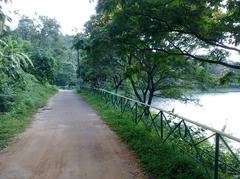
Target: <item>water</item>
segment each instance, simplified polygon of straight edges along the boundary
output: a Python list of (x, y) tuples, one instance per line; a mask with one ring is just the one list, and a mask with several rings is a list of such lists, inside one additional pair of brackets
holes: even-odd
[(199, 105), (192, 103), (188, 103), (186, 104), (177, 100), (165, 99), (159, 98), (155, 98), (152, 105), (170, 111), (174, 108), (174, 113), (206, 125), (213, 128), (220, 130), (224, 130), (224, 132), (234, 136), (240, 138), (240, 92), (230, 92), (226, 93), (219, 93), (197, 94), (192, 96), (199, 99)]

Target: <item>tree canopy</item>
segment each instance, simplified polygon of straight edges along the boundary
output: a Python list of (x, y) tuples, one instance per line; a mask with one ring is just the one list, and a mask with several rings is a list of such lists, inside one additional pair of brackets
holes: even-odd
[[(116, 93), (119, 87), (126, 88), (128, 92), (132, 93), (141, 101), (150, 104), (154, 95), (166, 97), (170, 97), (182, 98), (182, 94), (187, 90), (206, 89), (217, 84), (220, 78), (211, 72), (218, 64), (231, 69), (240, 69), (240, 63), (227, 60), (231, 51), (240, 52), (239, 43), (240, 43), (239, 24), (239, 2), (234, 0), (224, 1), (212, 1), (208, 0), (200, 1), (183, 0), (185, 1), (174, 0), (170, 1), (166, 0), (147, 0), (143, 1), (133, 0), (129, 1), (121, 0), (98, 0), (97, 10), (97, 14), (90, 19), (85, 25), (85, 31), (78, 40), (79, 48), (81, 49), (82, 59), (82, 77), (84, 81), (94, 86), (108, 88), (115, 88)], [(226, 73), (225, 79), (230, 74)]]
[[(37, 83), (43, 87), (48, 84), (62, 86), (74, 86), (76, 82), (76, 61), (75, 52), (71, 49), (73, 36), (64, 36), (60, 31), (60, 26), (56, 19), (45, 16), (38, 16), (35, 18), (30, 18), (26, 16), (22, 16), (16, 29), (12, 30), (6, 26), (6, 21), (10, 19), (2, 12), (2, 6), (0, 6), (0, 21), (1, 25), (0, 34), (1, 37), (0, 42), (0, 114), (7, 112), (16, 101), (17, 99), (17, 95), (28, 88), (30, 84)], [(1, 1), (0, 3), (4, 3), (8, 1)]]

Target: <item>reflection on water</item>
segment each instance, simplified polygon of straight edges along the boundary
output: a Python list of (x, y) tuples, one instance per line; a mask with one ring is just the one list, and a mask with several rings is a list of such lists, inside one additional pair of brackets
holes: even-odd
[(175, 100), (165, 99), (159, 98), (155, 98), (152, 105), (170, 111), (174, 108), (174, 113), (209, 126), (219, 130), (223, 130), (227, 133), (240, 138), (240, 92), (231, 92), (229, 93), (215, 93), (201, 94), (193, 95), (194, 98), (198, 98), (200, 100), (198, 105), (191, 103), (186, 104), (182, 102)]

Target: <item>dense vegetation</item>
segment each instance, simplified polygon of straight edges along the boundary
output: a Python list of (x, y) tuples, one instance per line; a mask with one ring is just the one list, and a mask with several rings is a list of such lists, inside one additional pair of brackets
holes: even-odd
[(52, 86), (45, 84), (44, 85), (40, 83), (34, 77), (30, 75), (28, 75), (24, 78), (28, 78), (27, 79), (28, 84), (25, 86), (24, 90), (20, 90), (16, 91), (14, 98), (13, 96), (13, 101), (11, 105), (11, 108), (6, 112), (0, 116), (0, 149), (6, 146), (9, 140), (10, 139), (18, 133), (23, 131), (31, 121), (33, 113), (40, 107), (44, 106), (48, 98), (55, 93), (56, 93), (57, 89)]
[(17, 133), (23, 130), (30, 121), (32, 114), (45, 103), (47, 99), (57, 91), (54, 85), (63, 86), (72, 86), (76, 84), (75, 59), (77, 58), (75, 52), (72, 48), (72, 41), (73, 37), (69, 36), (64, 36), (60, 31), (60, 26), (56, 20), (45, 16), (39, 16), (35, 19), (31, 19), (25, 16), (21, 17), (21, 18), (16, 29), (12, 30), (6, 25), (6, 21), (10, 21), (10, 17), (2, 12), (2, 5), (9, 1), (0, 1), (0, 63), (0, 148), (4, 147), (7, 143), (9, 139)]
[[(232, 0), (224, 1), (213, 1), (207, 0), (199, 1), (183, 0), (185, 1), (174, 0), (170, 1), (166, 0), (147, 0), (143, 1), (135, 0), (128, 1), (122, 0), (99, 0), (97, 7), (97, 14), (88, 21), (85, 26), (85, 32), (76, 36), (75, 49), (81, 50), (81, 68), (80, 72), (83, 82), (95, 87), (99, 87), (124, 91), (129, 95), (136, 97), (139, 101), (150, 104), (154, 95), (163, 97), (180, 98), (185, 98), (182, 94), (186, 91), (199, 89), (203, 90), (228, 83), (233, 79), (239, 79), (239, 73), (237, 69), (240, 69), (239, 63), (232, 62), (227, 59), (231, 51), (240, 52), (239, 45), (240, 41), (239, 10), (239, 1)], [(219, 72), (219, 65), (223, 66)]]

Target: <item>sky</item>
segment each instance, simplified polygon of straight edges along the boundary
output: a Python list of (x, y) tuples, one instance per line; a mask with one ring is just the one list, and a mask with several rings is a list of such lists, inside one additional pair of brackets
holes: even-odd
[[(98, 0), (94, 0), (94, 2), (90, 3), (89, 0), (12, 0), (12, 3), (7, 4), (5, 12), (9, 10), (12, 12), (16, 10), (22, 15), (25, 15), (33, 18), (36, 12), (39, 15), (43, 15), (48, 16), (52, 18), (56, 18), (56, 19), (60, 24), (62, 28), (61, 30), (63, 34), (67, 34), (72, 35), (76, 34), (77, 32), (81, 32), (84, 28), (84, 24), (89, 20), (91, 15), (95, 14), (95, 9), (97, 1)], [(230, 56), (228, 59), (235, 62), (240, 62), (240, 57), (239, 53), (231, 51)], [(10, 25), (13, 28), (17, 27), (19, 16), (17, 16), (12, 13), (10, 16), (13, 20)]]
[[(94, 1), (96, 2), (91, 3), (87, 0), (12, 0), (12, 3), (7, 4), (7, 9), (11, 11), (17, 10), (21, 15), (25, 15), (33, 18), (36, 11), (38, 15), (43, 15), (48, 16), (52, 18), (56, 18), (56, 19), (60, 24), (62, 28), (61, 30), (63, 34), (72, 34), (70, 35), (76, 34), (76, 30), (74, 31), (72, 30), (76, 28), (78, 32), (79, 31), (83, 30), (83, 24), (89, 20), (91, 15), (95, 14), (95, 9), (97, 0)], [(9, 15), (13, 20), (11, 24), (11, 27), (16, 27), (19, 18), (15, 15), (14, 16), (13, 13)]]

